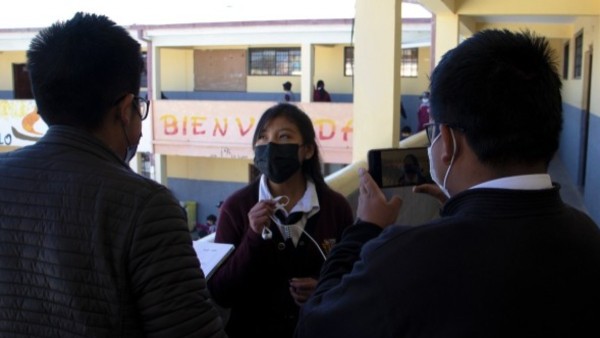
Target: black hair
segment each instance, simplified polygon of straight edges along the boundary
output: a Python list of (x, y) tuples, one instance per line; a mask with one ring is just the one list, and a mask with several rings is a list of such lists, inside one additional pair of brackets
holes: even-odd
[(206, 220), (209, 221), (215, 222), (217, 221), (217, 217), (213, 214), (211, 214), (207, 216)]
[(291, 90), (292, 85), (291, 82), (287, 81), (288, 82), (283, 83), (283, 86), (284, 90)]
[(121, 98), (128, 93), (139, 95), (141, 75), (144, 69), (144, 64), (139, 43), (131, 37), (123, 27), (117, 25), (105, 16), (78, 12), (71, 19), (64, 22), (58, 22), (43, 30), (33, 39), (27, 52), (27, 66), (31, 81), (32, 88), (39, 114), (48, 125), (63, 124), (94, 130), (100, 125), (105, 113)]
[(302, 170), (304, 174), (312, 179), (318, 189), (326, 185), (321, 169), (321, 165), (319, 148), (316, 141), (316, 135), (313, 124), (309, 116), (295, 105), (287, 103), (280, 103), (271, 107), (264, 112), (259, 120), (253, 137), (252, 144), (254, 149), (261, 132), (270, 121), (278, 117), (284, 117), (297, 126), (303, 140), (303, 145), (312, 145), (314, 149), (314, 155), (309, 159), (302, 162)]
[(558, 148), (562, 121), (561, 81), (557, 71), (555, 60), (547, 40), (528, 31), (517, 33), (506, 30), (485, 30), (475, 34), (445, 54), (431, 75), (431, 113), (436, 122), (443, 123), (464, 133), (469, 144), (481, 162), (500, 168), (514, 164), (533, 165), (543, 160), (547, 165)]

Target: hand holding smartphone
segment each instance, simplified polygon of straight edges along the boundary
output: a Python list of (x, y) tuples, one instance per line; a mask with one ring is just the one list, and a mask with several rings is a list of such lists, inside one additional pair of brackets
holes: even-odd
[(380, 188), (388, 188), (418, 185), (428, 183), (433, 183), (429, 171), (429, 160), (426, 147), (420, 147), (416, 148), (393, 148), (373, 149), (368, 151), (368, 159), (369, 173)]

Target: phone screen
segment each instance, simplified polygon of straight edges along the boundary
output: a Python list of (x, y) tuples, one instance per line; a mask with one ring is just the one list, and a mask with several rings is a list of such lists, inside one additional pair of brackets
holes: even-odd
[(380, 188), (387, 188), (417, 185), (427, 183), (433, 183), (429, 170), (429, 160), (426, 147), (420, 147), (418, 148), (397, 148), (375, 149), (369, 150), (368, 155), (368, 160), (369, 172)]

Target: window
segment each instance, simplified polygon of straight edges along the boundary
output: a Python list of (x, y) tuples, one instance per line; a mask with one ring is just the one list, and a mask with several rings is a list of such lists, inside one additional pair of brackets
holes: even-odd
[(272, 76), (301, 75), (301, 52), (299, 48), (274, 48), (270, 49), (249, 49), (249, 75), (268, 76)]
[(568, 78), (569, 62), (569, 58), (570, 46), (568, 42), (564, 45), (563, 50), (563, 79), (567, 80)]
[(401, 77), (418, 77), (418, 48), (411, 48), (409, 49), (402, 49), (401, 72)]
[(574, 62), (574, 70), (573, 75), (575, 79), (580, 79), (582, 74), (582, 69), (583, 47), (583, 32), (580, 32), (575, 38)]
[(344, 52), (344, 76), (353, 76), (354, 60), (354, 47), (345, 47)]
[(142, 88), (146, 88), (147, 86), (147, 52), (142, 52), (142, 57), (144, 66), (144, 70), (142, 72), (140, 82), (140, 87)]

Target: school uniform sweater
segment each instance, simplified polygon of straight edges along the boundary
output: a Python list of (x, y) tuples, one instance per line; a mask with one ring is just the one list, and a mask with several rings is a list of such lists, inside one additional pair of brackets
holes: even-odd
[(303, 306), (296, 337), (586, 337), (600, 335), (600, 231), (587, 215), (561, 202), (558, 187), (542, 190), (470, 189), (450, 199), (443, 208), (440, 219), (418, 227), (390, 226), (381, 233), (375, 225), (363, 223), (350, 227), (330, 255), (322, 271), (322, 278), (313, 297)]
[[(295, 327), (299, 308), (292, 299), (289, 289), (289, 279), (296, 277), (312, 277), (317, 279), (324, 260), (316, 245), (304, 232), (299, 240), (298, 245), (294, 246), (291, 239), (285, 240), (276, 226), (271, 226), (274, 238), (266, 240), (251, 230), (249, 226), (248, 212), (258, 201), (259, 180), (257, 180), (229, 197), (224, 203), (219, 217), (215, 242), (234, 243), (235, 249), (232, 254), (208, 281), (209, 289), (213, 297), (220, 305), (232, 309), (226, 330), (230, 337), (291, 337)], [(350, 205), (342, 195), (326, 187), (322, 188), (317, 187), (317, 194), (321, 210), (307, 220), (304, 230), (311, 235), (325, 253), (339, 240), (344, 229), (353, 223), (353, 215)]]

